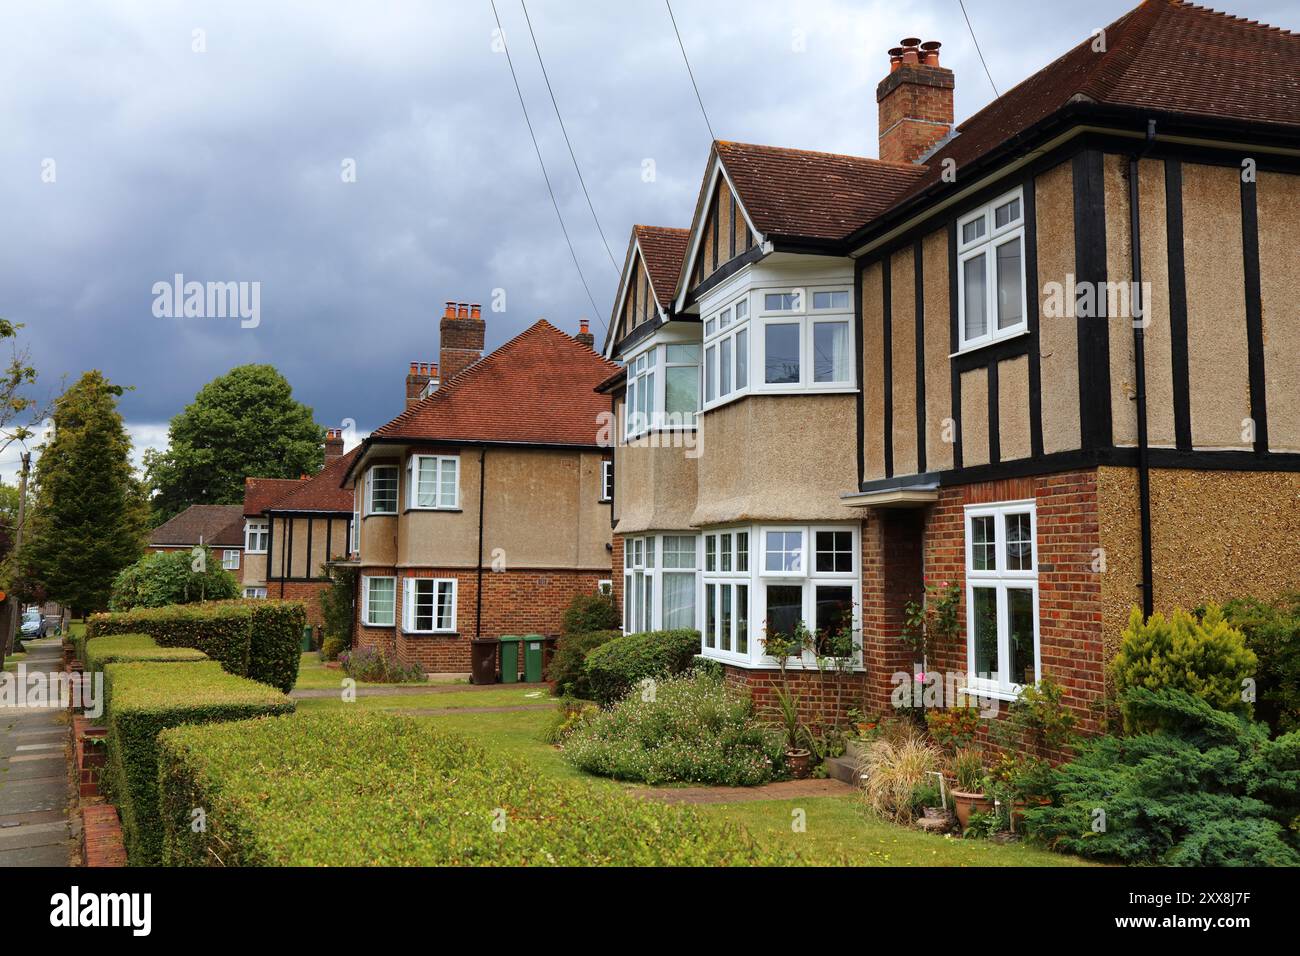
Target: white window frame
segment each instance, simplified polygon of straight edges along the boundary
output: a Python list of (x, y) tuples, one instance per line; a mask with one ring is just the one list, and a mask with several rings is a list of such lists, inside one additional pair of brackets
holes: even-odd
[[(362, 625), (368, 627), (395, 627), (398, 601), (396, 577), (389, 575), (377, 575), (375, 576), (362, 576), (361, 596), (362, 600)], [(370, 596), (370, 582), (384, 580), (392, 582), (393, 586), (393, 605), (392, 620), (384, 621), (373, 621), (371, 617)]]
[[(751, 319), (752, 306), (751, 295), (747, 292), (729, 300), (709, 313), (702, 324), (704, 328), (702, 369), (701, 402), (703, 408), (712, 408), (736, 399), (750, 392), (753, 385), (753, 335)], [(726, 370), (729, 387), (724, 393), (720, 388), (723, 369), (721, 359), (724, 342), (731, 348)], [(745, 359), (746, 380), (743, 386), (737, 382), (742, 353)], [(709, 386), (714, 388), (713, 397), (709, 397)]]
[[(857, 523), (808, 525), (773, 524), (729, 526), (706, 529), (701, 535), (700, 593), (697, 599), (697, 617), (701, 624), (701, 655), (752, 669), (776, 668), (778, 661), (764, 653), (766, 590), (769, 585), (801, 587), (802, 618), (809, 627), (815, 627), (818, 586), (851, 587), (854, 612), (853, 627), (857, 641), (861, 642), (861, 546), (860, 527)], [(712, 586), (719, 595), (722, 584), (748, 586), (748, 630), (746, 651), (738, 651), (738, 613), (734, 588), (732, 602), (732, 632), (729, 651), (723, 649), (717, 633), (711, 647), (708, 638), (708, 591)], [(802, 568), (798, 571), (766, 572), (767, 532), (800, 532), (803, 551)], [(815, 567), (816, 534), (823, 532), (847, 532), (851, 535), (850, 552), (853, 558), (851, 570), (818, 572)], [(816, 670), (815, 656), (806, 652), (800, 659), (791, 659), (786, 666), (790, 669)], [(740, 570), (737, 533), (748, 534), (748, 569)], [(725, 570), (722, 545), (723, 535), (731, 535), (731, 567)], [(862, 670), (862, 651), (855, 652), (854, 670)], [(715, 558), (712, 570), (708, 565), (711, 538)], [(720, 633), (722, 614), (718, 611), (717, 628)]]
[(245, 552), (251, 554), (266, 554), (269, 544), (269, 521), (261, 519), (252, 519), (245, 522)]
[(353, 555), (359, 555), (360, 551), (360, 542), (361, 506), (359, 500), (355, 500), (349, 531), (349, 553)]
[(600, 502), (609, 502), (613, 500), (614, 486), (614, 462), (610, 459), (603, 459), (601, 463), (601, 489)]
[[(966, 506), (964, 518), (967, 682), (970, 688), (983, 695), (1015, 700), (1025, 685), (1009, 680), (1007, 669), (1010, 659), (1010, 634), (1007, 591), (1020, 589), (1032, 591), (1034, 637), (1033, 656), (1035, 682), (1041, 678), (1041, 638), (1039, 608), (1039, 583), (1036, 508), (1033, 500)], [(975, 672), (975, 610), (974, 591), (978, 586), (996, 590), (998, 675), (980, 675)], [(1028, 513), (1030, 520), (1031, 570), (1006, 569), (1006, 519), (1007, 515)], [(974, 571), (972, 519), (992, 516), (994, 523), (994, 569)]]
[[(658, 342), (626, 358), (627, 383), (625, 392), (623, 434), (626, 442), (656, 430), (672, 430), (695, 429), (703, 386), (702, 373), (703, 351), (699, 340)], [(668, 370), (675, 368), (693, 368), (695, 373), (697, 396), (696, 408), (687, 413), (667, 410), (667, 388)], [(675, 347), (695, 348), (700, 354), (694, 362), (670, 361), (668, 350)], [(644, 413), (638, 406), (644, 396), (645, 403)]]
[(266, 599), (267, 595), (267, 588), (263, 586), (250, 586), (243, 589), (243, 597), (247, 599)]
[[(458, 581), (454, 578), (438, 578), (412, 577), (403, 579), (402, 597), (403, 611), (403, 632), (413, 634), (450, 634), (457, 633)], [(432, 616), (433, 626), (428, 628), (417, 628), (416, 623), (416, 605), (419, 588), (421, 584), (429, 584), (432, 589)], [(442, 612), (444, 606), (442, 602), (443, 588), (449, 584), (450, 596), (446, 616)], [(448, 620), (446, 627), (439, 624), (445, 616)]]
[[(1028, 331), (1027, 312), (1025, 209), (1023, 190), (1017, 187), (959, 218), (957, 224), (958, 259), (957, 264), (959, 353), (974, 349), (1005, 339), (1024, 334)], [(996, 248), (1017, 237), (1020, 243), (1020, 288), (1021, 292), (1020, 323), (998, 330)], [(984, 335), (968, 338), (966, 334), (966, 299), (965, 262), (981, 254), (985, 255), (984, 269), (986, 330)], [(996, 229), (994, 209), (1014, 200), (1019, 200), (1019, 217)], [(968, 243), (962, 240), (965, 225), (983, 219), (985, 226), (984, 234)]]
[[(669, 531), (631, 537), (624, 540), (623, 596), (623, 615), (621, 626), (624, 633), (636, 633), (665, 629), (663, 605), (664, 599), (663, 578), (665, 574), (690, 575), (693, 580), (692, 591), (694, 598), (693, 618), (689, 628), (698, 629), (700, 614), (698, 584), (701, 564), (700, 537), (695, 531)], [(664, 539), (670, 537), (691, 539), (692, 568), (664, 567)], [(650, 590), (648, 607), (645, 599), (647, 583)], [(678, 549), (673, 553), (679, 555), (689, 552)]]
[[(431, 455), (410, 455), (407, 467), (407, 483), (406, 508), (413, 510), (459, 510), (460, 461), (459, 456)], [(434, 462), (434, 505), (419, 504), (419, 474), (423, 463), (426, 459)], [(443, 485), (444, 470), (447, 466), (455, 469), (455, 481), (450, 500), (444, 498)]]
[(225, 570), (238, 570), (240, 567), (240, 555), (241, 553), (239, 549), (223, 549), (222, 556), (222, 568)]
[(600, 579), (597, 583), (597, 593), (606, 596), (612, 597), (613, 594), (612, 579)]
[[(365, 515), (396, 515), (400, 507), (400, 468), (394, 464), (388, 463), (372, 465), (366, 472), (365, 481)], [(374, 502), (374, 486), (376, 473), (382, 471), (391, 471), (393, 475), (393, 497), (392, 510), (376, 510)]]

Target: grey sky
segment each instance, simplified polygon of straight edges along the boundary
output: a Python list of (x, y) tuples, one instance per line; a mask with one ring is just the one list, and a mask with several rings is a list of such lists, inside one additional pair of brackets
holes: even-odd
[[(561, 207), (600, 312), (594, 315), (571, 262), (533, 154), (504, 57), (492, 49), (494, 22), (489, 2), (223, 0), (216, 2), (6, 0), (0, 8), (0, 167), (6, 226), (0, 242), (0, 316), (21, 323), (47, 390), (93, 366), (134, 389), (121, 404), (140, 442), (160, 443), (164, 424), (210, 379), (243, 362), (276, 364), (324, 426), (350, 418), (365, 432), (399, 412), (406, 364), (437, 358), (437, 319), (446, 298), (490, 303), (493, 288), (506, 290), (507, 312), (486, 314), (490, 349), (543, 316), (567, 330), (589, 315), (599, 336), (608, 315), (617, 277), (593, 224), (560, 134), (517, 0), (497, 0), (508, 43)], [(875, 85), (887, 69), (886, 50), (905, 34), (943, 41), (943, 63), (956, 71), (959, 122), (993, 96), (955, 0), (807, 0), (676, 0), (674, 11), (716, 134), (725, 139), (876, 155)], [(662, 0), (532, 0), (528, 10), (597, 213), (620, 265), (631, 224), (688, 225), (709, 141)], [(997, 87), (1004, 91), (1133, 5), (1134, 0), (1094, 0), (1088, 4), (967, 0), (967, 8)], [(261, 325), (247, 330), (234, 319), (156, 319), (151, 286), (180, 272), (193, 281), (260, 281)], [(1229, 13), (1300, 29), (1300, 12), (1290, 0), (1233, 0)], [(356, 160), (357, 182), (341, 182), (344, 160)], [(656, 181), (641, 180), (644, 159), (655, 162)], [(41, 181), (46, 159), (54, 159), (55, 183)], [(207, 52), (194, 52), (195, 30), (202, 30)]]

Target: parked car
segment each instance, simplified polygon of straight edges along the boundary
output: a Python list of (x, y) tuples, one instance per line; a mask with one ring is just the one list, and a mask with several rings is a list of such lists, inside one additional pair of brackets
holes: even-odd
[(46, 621), (39, 610), (28, 610), (23, 613), (21, 628), (21, 634), (25, 637), (44, 637), (46, 633)]

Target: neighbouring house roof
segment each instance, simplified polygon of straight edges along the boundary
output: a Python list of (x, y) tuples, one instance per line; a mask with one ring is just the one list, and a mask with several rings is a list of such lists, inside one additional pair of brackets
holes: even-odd
[(305, 476), (299, 479), (246, 478), (243, 514), (249, 517), (261, 515), (280, 499), (289, 494), (309, 479)]
[(856, 156), (723, 141), (713, 145), (754, 227), (768, 239), (795, 238), (839, 240), (887, 209), (925, 176), (925, 168), (910, 164), (897, 164)]
[(608, 401), (593, 390), (620, 367), (545, 321), (541, 320), (444, 384), (437, 390), (367, 437), (366, 445), (383, 440), (511, 443), (535, 445), (598, 446), (597, 435), (609, 410)]
[(640, 225), (634, 225), (633, 230), (656, 301), (664, 311), (671, 311), (681, 265), (686, 253), (690, 230), (681, 228)]
[(1148, 0), (1104, 29), (1105, 52), (1094, 50), (1094, 37), (1087, 39), (1010, 90), (957, 126), (957, 134), (925, 160), (926, 175), (909, 191), (909, 196), (939, 181), (945, 159), (954, 160), (956, 171), (1068, 106), (1081, 102), (1158, 113), (1300, 128), (1300, 35), (1177, 0)]
[(352, 514), (354, 507), (354, 496), (352, 491), (341, 487), (342, 481), (359, 449), (355, 449), (326, 463), (322, 470), (312, 477), (295, 483), (295, 487), (268, 506), (266, 510), (272, 512), (295, 512), (308, 511)]
[(195, 504), (153, 530), (149, 540), (151, 546), (195, 545), (201, 542), (212, 546), (243, 547), (242, 517), (244, 512), (240, 505), (211, 505)]

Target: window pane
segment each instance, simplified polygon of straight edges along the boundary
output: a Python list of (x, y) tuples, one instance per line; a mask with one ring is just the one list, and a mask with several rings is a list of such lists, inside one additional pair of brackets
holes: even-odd
[(730, 325), (732, 314), (730, 308), (723, 310), (718, 317), (719, 329), (724, 329)]
[(717, 397), (716, 390), (716, 349), (713, 345), (705, 350), (704, 370), (705, 382), (705, 402), (713, 401)]
[(983, 236), (985, 232), (985, 220), (983, 216), (962, 225), (962, 242), (967, 243), (971, 242)]
[(641, 631), (646, 632), (653, 630), (653, 618), (654, 598), (653, 577), (647, 574), (643, 578), (643, 598), (641, 606), (642, 612)]
[(668, 569), (695, 569), (695, 537), (687, 535), (664, 535), (663, 540), (663, 568)]
[(1030, 571), (1033, 569), (1031, 525), (1029, 513), (1007, 514), (1005, 527), (1006, 535), (1006, 570)]
[(1036, 679), (1036, 668), (1034, 657), (1033, 592), (1029, 589), (1007, 589), (1008, 621), (1010, 630), (1008, 644), (1008, 679), (1010, 683), (1023, 685), (1032, 684)]
[(732, 588), (727, 585), (720, 585), (720, 606), (721, 604), (719, 623), (719, 646), (721, 650), (727, 651), (731, 650), (732, 604)]
[(849, 305), (849, 295), (847, 291), (836, 291), (832, 292), (815, 292), (813, 298), (813, 307), (818, 310), (827, 309), (847, 309)]
[(413, 587), (413, 626), (415, 630), (432, 630), (434, 621), (434, 584), (433, 580), (412, 580), (409, 586)]
[(800, 325), (780, 323), (766, 325), (764, 330), (765, 338), (765, 381), (770, 384), (797, 384), (800, 379)]
[(395, 581), (391, 578), (370, 578), (369, 582), (368, 605), (369, 618), (368, 623), (378, 625), (392, 625), (394, 621), (393, 613), (394, 607)]
[(997, 646), (997, 627), (996, 588), (974, 588), (973, 614), (974, 628), (974, 652), (973, 671), (975, 675), (995, 680), (999, 678), (999, 662)]
[(825, 639), (833, 636), (846, 627), (852, 628), (853, 614), (853, 586), (817, 586), (816, 592), (815, 620), (819, 651), (826, 653), (830, 650), (825, 644)]
[(695, 577), (693, 573), (664, 573), (663, 578), (663, 591), (662, 626), (666, 629), (690, 629), (695, 627), (694, 603), (695, 585)]
[(972, 570), (979, 571), (990, 571), (995, 570), (995, 559), (994, 520), (992, 516), (979, 516), (971, 519), (972, 552)]
[(748, 303), (747, 299), (741, 299), (735, 303), (735, 314), (737, 321), (745, 319), (748, 314)]
[(666, 412), (670, 415), (667, 424), (671, 427), (677, 424), (690, 425), (695, 422), (695, 414), (699, 408), (699, 386), (698, 369), (694, 366), (676, 366), (667, 368), (665, 379), (666, 394), (665, 399)]
[(646, 568), (655, 568), (656, 552), (656, 540), (654, 536), (650, 536), (645, 539), (644, 564)]
[(705, 335), (708, 336), (713, 334), (716, 330), (716, 319), (711, 318), (705, 322)]
[(790, 637), (795, 633), (796, 626), (802, 619), (802, 604), (803, 590), (801, 585), (768, 585), (766, 590), (765, 629), (768, 634), (778, 634)]
[(820, 322), (814, 324), (813, 346), (814, 356), (814, 382), (846, 382), (849, 378), (849, 324), (845, 322)]
[(431, 508), (437, 506), (437, 462), (435, 458), (421, 457), (419, 461), (417, 476), (417, 506)]
[(370, 473), (372, 493), (371, 504), (371, 512), (376, 513), (395, 513), (397, 509), (397, 489), (398, 483), (397, 468), (390, 466), (372, 468)]
[(705, 571), (712, 571), (716, 570), (716, 545), (717, 539), (715, 535), (708, 535), (705, 539)]
[(784, 573), (803, 573), (802, 550), (802, 532), (768, 531), (766, 535), (766, 547), (765, 570), (769, 572)]
[(719, 347), (719, 396), (725, 396), (731, 392), (732, 360), (733, 341), (731, 336), (722, 340)]
[(798, 301), (799, 297), (797, 293), (770, 293), (765, 295), (765, 310), (770, 312), (779, 311), (796, 311), (799, 307)]
[(732, 535), (728, 533), (720, 535), (720, 570), (723, 572), (728, 572), (732, 570)]
[(996, 258), (997, 272), (997, 291), (998, 329), (1014, 328), (1023, 321), (1022, 295), (1021, 239), (1017, 237), (1011, 241), (998, 246)]
[(852, 542), (852, 533), (848, 531), (818, 531), (816, 537), (815, 570), (819, 572), (850, 573), (854, 570)]
[(685, 364), (698, 365), (701, 350), (699, 345), (667, 345), (666, 350), (666, 361), (670, 364)]
[(749, 572), (749, 536), (748, 532), (736, 532), (736, 566), (735, 570), (738, 572)]
[(994, 213), (995, 223), (995, 228), (1000, 228), (1020, 218), (1020, 199), (1016, 198), (996, 208)]
[(626, 633), (631, 633), (634, 629), (633, 620), (634, 622), (633, 608), (634, 592), (633, 585), (634, 579), (632, 575), (628, 574), (624, 576), (624, 615), (623, 628)]
[(746, 388), (748, 383), (748, 331), (743, 329), (735, 335), (736, 361), (736, 368), (735, 385), (737, 390)]
[(748, 607), (749, 589), (748, 585), (739, 584), (735, 586), (736, 598), (736, 652), (743, 654), (748, 654)]
[(964, 261), (963, 269), (964, 309), (964, 335), (967, 340), (978, 338), (987, 333), (987, 292), (985, 282), (985, 252)]
[(704, 642), (706, 647), (712, 648), (716, 646), (715, 638), (717, 617), (716, 613), (717, 601), (716, 592), (718, 585), (709, 583), (705, 585), (706, 610), (704, 632)]
[(458, 462), (453, 459), (442, 459), (440, 463), (440, 507), (455, 507), (457, 503), (456, 496)]

